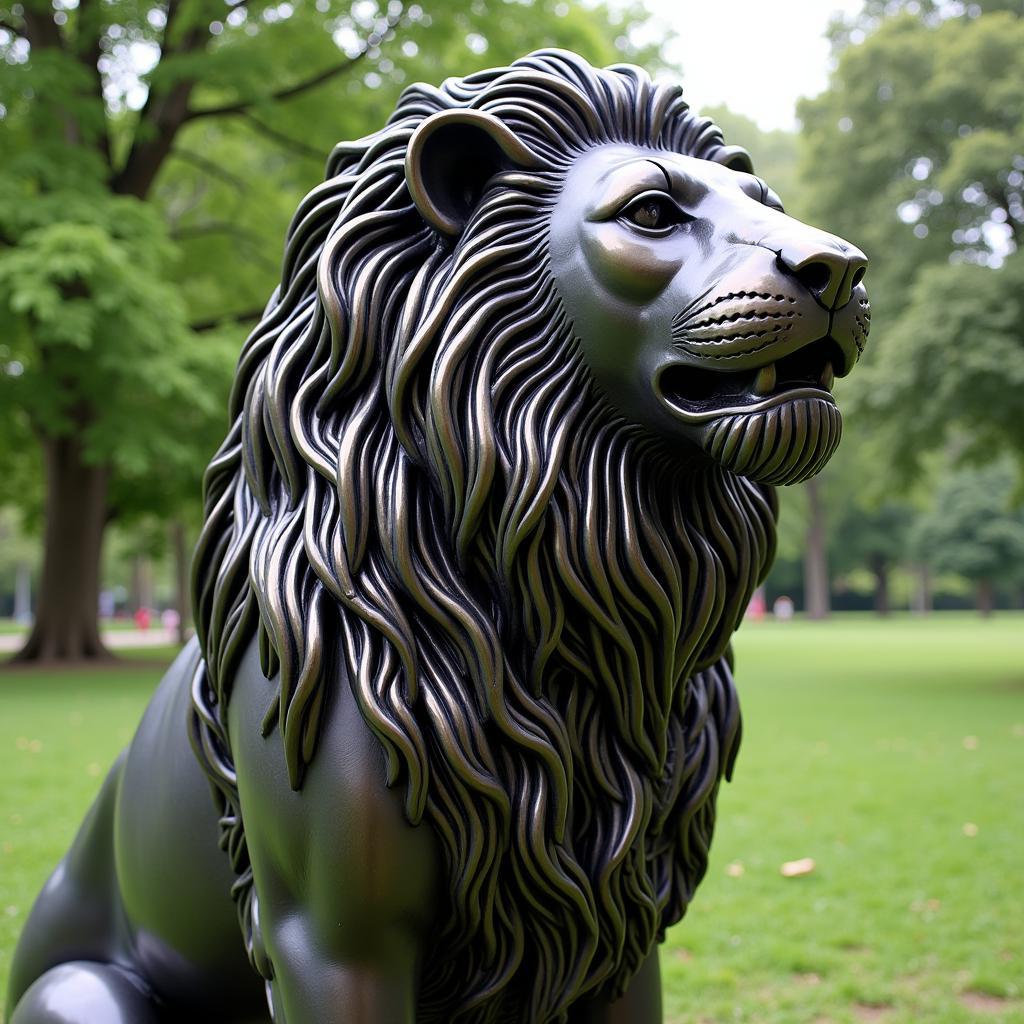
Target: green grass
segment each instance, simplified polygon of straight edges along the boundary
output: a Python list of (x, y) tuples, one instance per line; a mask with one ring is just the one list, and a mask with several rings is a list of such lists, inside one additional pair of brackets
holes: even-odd
[[(938, 615), (929, 619), (844, 617), (829, 623), (747, 624), (737, 637), (738, 677), (744, 705), (745, 736), (734, 783), (724, 788), (709, 873), (686, 920), (671, 932), (662, 958), (668, 1024), (920, 1024), (1024, 1021), (1024, 617), (1007, 615), (983, 622), (967, 615)], [(0, 771), (7, 784), (0, 793), (0, 990), (18, 930), (38, 887), (66, 847), (108, 764), (127, 740), (170, 652), (147, 651), (155, 666), (73, 674), (15, 673), (0, 675)], [(812, 856), (816, 871), (799, 879), (780, 876), (782, 862)]]
[[(1024, 617), (1007, 615), (984, 623), (971, 616), (941, 615), (926, 619), (839, 618), (827, 624), (746, 624), (737, 637), (737, 676), (744, 707), (745, 735), (733, 784), (724, 788), (709, 872), (686, 920), (671, 932), (663, 958), (667, 1017), (673, 1024), (899, 1022), (1024, 1022)], [(815, 858), (815, 872), (800, 878), (782, 878), (780, 864), (803, 857)]]
[(17, 935), (39, 888), (69, 844), (102, 779), (119, 750), (128, 742), (148, 698), (174, 653), (166, 648), (126, 652), (135, 665), (69, 673), (27, 670), (0, 672), (0, 777), (5, 781), (0, 793), (0, 1008), (5, 1001), (7, 975)]

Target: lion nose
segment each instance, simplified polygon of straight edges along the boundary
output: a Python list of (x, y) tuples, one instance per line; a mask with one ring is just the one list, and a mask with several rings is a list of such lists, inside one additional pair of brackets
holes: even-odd
[(837, 247), (833, 249), (830, 244), (809, 244), (795, 242), (783, 245), (779, 253), (780, 261), (815, 297), (822, 306), (831, 311), (843, 307), (849, 302), (853, 290), (863, 278), (867, 267), (867, 259), (861, 251), (847, 243), (835, 243)]

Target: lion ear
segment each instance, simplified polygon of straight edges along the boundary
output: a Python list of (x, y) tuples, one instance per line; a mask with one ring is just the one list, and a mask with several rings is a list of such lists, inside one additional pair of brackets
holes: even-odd
[(459, 237), (477, 205), (487, 184), (495, 174), (507, 169), (539, 167), (540, 162), (534, 153), (496, 117), (481, 111), (456, 108), (431, 115), (413, 132), (407, 152), (405, 167), (407, 186), (412, 198), (424, 219), (442, 234)]
[(722, 164), (731, 170), (752, 174), (754, 173), (753, 162), (748, 152), (740, 146), (724, 146), (711, 158), (716, 162)]

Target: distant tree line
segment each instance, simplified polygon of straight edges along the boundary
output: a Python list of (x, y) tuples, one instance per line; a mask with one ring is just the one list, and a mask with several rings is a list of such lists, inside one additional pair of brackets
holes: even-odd
[[(0, 318), (0, 611), (12, 610), (31, 588), (36, 621), (21, 658), (80, 660), (107, 656), (97, 628), (97, 593), (113, 579), (131, 593), (132, 566), (155, 561), (162, 594), (184, 611), (188, 555), (197, 524), (200, 473), (224, 430), (226, 397), (240, 341), (274, 286), (284, 229), (299, 197), (321, 178), (324, 158), (338, 139), (357, 137), (383, 123), (403, 85), (501, 63), (539, 45), (566, 45), (600, 64), (630, 59), (658, 69), (663, 45), (638, 46), (644, 11), (560, 0), (443, 2), (207, 0), (0, 0)], [(827, 92), (800, 105), (800, 133), (766, 132), (727, 110), (712, 110), (731, 140), (746, 145), (793, 214), (853, 239), (871, 255), (872, 338), (862, 366), (837, 388), (846, 414), (845, 444), (820, 479), (784, 492), (780, 557), (768, 591), (796, 596), (812, 617), (828, 614), (831, 603), (871, 602), (877, 610), (972, 595), (981, 610), (1017, 601), (1024, 583), (1024, 524), (1020, 512), (1024, 458), (1024, 257), (1018, 250), (1024, 222), (1024, 13), (1021, 2), (866, 1), (858, 17), (832, 25), (834, 69)], [(112, 525), (118, 554), (102, 555)]]
[(1024, 385), (1024, 254), (1018, 251), (1024, 226), (1024, 107), (1019, 96), (1024, 74), (1024, 3), (867, 0), (859, 17), (832, 25), (834, 68), (828, 91), (800, 105), (794, 212), (856, 241), (872, 257), (868, 283), (873, 305), (872, 337), (861, 367), (839, 388), (846, 414), (845, 440), (834, 463), (801, 494), (784, 496), (784, 511), (793, 521), (774, 582), (793, 582), (794, 561), (803, 561), (804, 602), (812, 615), (827, 615), (831, 599), (856, 572), (872, 577), (873, 605), (882, 613), (892, 605), (892, 572), (917, 579), (908, 603), (928, 609), (937, 585), (947, 599), (958, 581), (969, 585), (981, 612), (1001, 603), (1020, 606), (1024, 580), (1024, 422), (1020, 397)]

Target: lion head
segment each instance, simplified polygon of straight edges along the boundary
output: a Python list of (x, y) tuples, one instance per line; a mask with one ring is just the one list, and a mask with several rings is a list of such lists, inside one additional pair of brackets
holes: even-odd
[(705, 869), (718, 783), (735, 756), (740, 720), (728, 662), (728, 641), (774, 553), (774, 482), (794, 481), (820, 469), (840, 434), (829, 378), (850, 370), (867, 331), (861, 256), (843, 242), (793, 222), (713, 124), (690, 113), (678, 90), (626, 65), (598, 71), (568, 52), (542, 51), (503, 68), (406, 90), (384, 130), (333, 151), (325, 181), (302, 201), (287, 237), (281, 284), (241, 354), (231, 406), (233, 427), (206, 474), (206, 520), (194, 563), (196, 621), (205, 658), (194, 687), (196, 749), (222, 795), (244, 929), (253, 937), (253, 898), (224, 713), (236, 665), (253, 636), (279, 690), (265, 728), (279, 731), (295, 788), (316, 751), (319, 716), (339, 663), (387, 757), (387, 784), (403, 788), (408, 819), (435, 827), (447, 860), (450, 911), (424, 974), (418, 1021), (561, 1021), (580, 995), (621, 990), (667, 926), (681, 917)]

